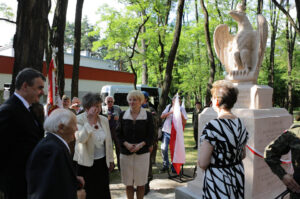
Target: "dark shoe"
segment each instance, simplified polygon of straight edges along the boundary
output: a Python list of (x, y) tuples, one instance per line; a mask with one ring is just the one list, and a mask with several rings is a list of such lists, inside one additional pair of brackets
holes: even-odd
[(198, 149), (198, 147), (196, 146), (194, 146), (193, 149)]
[(168, 167), (165, 167), (165, 166), (161, 169), (159, 170), (162, 172), (164, 172), (168, 171)]
[(150, 191), (149, 181), (145, 186), (145, 190), (144, 195), (147, 195)]

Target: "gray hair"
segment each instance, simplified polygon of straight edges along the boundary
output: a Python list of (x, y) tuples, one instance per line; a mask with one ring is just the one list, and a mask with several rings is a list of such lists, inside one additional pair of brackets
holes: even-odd
[(113, 101), (114, 102), (115, 101), (113, 96), (106, 96), (105, 101), (106, 105), (108, 100), (110, 97)]
[(83, 96), (82, 101), (82, 106), (85, 108), (83, 109), (88, 109), (95, 105), (99, 103), (102, 103), (102, 99), (100, 95), (101, 94), (93, 93), (90, 92), (88, 93), (87, 94)]
[(72, 118), (76, 118), (75, 114), (71, 112), (71, 111), (67, 109), (60, 108), (55, 110), (45, 119), (44, 126), (45, 131), (53, 133), (57, 133), (58, 129), (59, 131), (59, 124), (68, 125)]

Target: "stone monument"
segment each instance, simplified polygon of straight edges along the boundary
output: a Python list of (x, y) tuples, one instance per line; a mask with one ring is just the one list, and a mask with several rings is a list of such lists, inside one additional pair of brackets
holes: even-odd
[[(238, 30), (235, 36), (230, 34), (227, 25), (219, 25), (214, 32), (214, 45), (217, 56), (225, 67), (227, 73), (226, 79), (232, 81), (239, 90), (239, 94), (237, 102), (232, 110), (235, 115), (242, 119), (249, 133), (249, 137), (246, 157), (243, 161), (245, 170), (245, 199), (252, 199), (273, 198), (278, 195), (286, 189), (282, 182), (271, 171), (263, 159), (251, 151), (263, 154), (264, 150), (268, 143), (274, 139), (292, 124), (292, 117), (285, 109), (272, 107), (272, 96), (273, 90), (270, 86), (258, 85), (256, 84), (259, 71), (263, 58), (267, 39), (268, 31), (267, 22), (263, 15), (258, 15), (257, 20), (257, 31), (253, 29), (245, 13), (245, 8), (239, 4), (237, 10), (230, 11), (230, 15), (238, 22)], [(175, 191), (176, 198), (180, 199), (201, 198), (203, 175), (203, 171), (198, 166), (197, 171), (197, 177), (185, 187), (177, 188)], [(206, 108), (199, 116), (199, 137), (204, 127), (207, 122), (217, 117), (217, 113), (211, 108)], [(289, 169), (290, 165), (286, 163), (285, 168)], [(288, 155), (282, 159), (289, 159)]]

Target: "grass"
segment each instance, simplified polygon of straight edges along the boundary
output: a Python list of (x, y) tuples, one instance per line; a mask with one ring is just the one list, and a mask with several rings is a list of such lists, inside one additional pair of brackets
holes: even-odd
[[(188, 119), (184, 132), (184, 142), (185, 148), (186, 160), (185, 167), (194, 167), (197, 163), (197, 158), (198, 158), (197, 154), (197, 150), (192, 148), (196, 145), (195, 144), (193, 133), (192, 120), (192, 115), (188, 113)], [(160, 174), (159, 170), (162, 168), (162, 159), (160, 145), (161, 145), (161, 141), (159, 141), (158, 144), (158, 148), (156, 156), (156, 164), (152, 166), (153, 172), (153, 174)], [(111, 183), (119, 183), (121, 182), (120, 177), (120, 171), (119, 173), (116, 167), (114, 171), (110, 175)], [(169, 159), (171, 159), (170, 152), (169, 154)], [(115, 164), (117, 161), (115, 156), (115, 158)]]

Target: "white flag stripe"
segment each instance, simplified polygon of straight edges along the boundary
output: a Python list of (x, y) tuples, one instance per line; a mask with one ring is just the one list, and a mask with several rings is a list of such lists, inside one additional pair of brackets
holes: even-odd
[(173, 116), (173, 121), (174, 127), (176, 131), (176, 139), (175, 143), (174, 152), (173, 163), (185, 163), (185, 153), (184, 140), (183, 131), (182, 120), (179, 100), (178, 93), (175, 100)]

